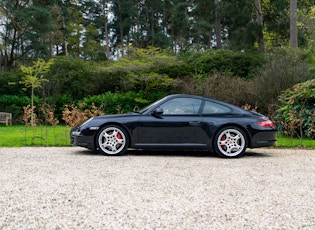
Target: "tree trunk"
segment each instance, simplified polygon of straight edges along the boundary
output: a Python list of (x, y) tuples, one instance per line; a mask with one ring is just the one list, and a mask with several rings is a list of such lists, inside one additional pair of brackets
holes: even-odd
[(259, 0), (255, 0), (256, 19), (259, 26), (261, 27), (261, 31), (259, 32), (258, 39), (259, 52), (262, 53), (264, 53), (264, 44), (263, 29), (263, 21), (261, 5), (261, 1)]
[(297, 0), (290, 0), (290, 47), (293, 48), (297, 48), (298, 46), (298, 39), (297, 34), (298, 36), (297, 27)]
[[(119, 24), (119, 32), (121, 46), (122, 48), (124, 44), (123, 42), (124, 38), (123, 29), (123, 25), (122, 10), (121, 1), (119, 0), (118, 1), (117, 5), (118, 3)], [(124, 53), (125, 52), (122, 52), (122, 56)]]
[(215, 30), (216, 38), (216, 42), (217, 46), (216, 44), (217, 49), (221, 49), (222, 48), (222, 44), (221, 29), (222, 31), (221, 27), (221, 23), (220, 16), (219, 6), (220, 0), (214, 0), (215, 6)]
[(66, 17), (62, 16), (62, 20), (63, 36), (63, 42), (62, 47), (63, 51), (63, 55), (66, 56), (68, 55), (67, 41), (66, 34), (66, 27), (65, 18)]
[(108, 26), (108, 7), (106, 3), (105, 2), (103, 6), (104, 22), (105, 34), (106, 50), (105, 49), (106, 53), (106, 57), (108, 61), (110, 57), (109, 45), (109, 41)]

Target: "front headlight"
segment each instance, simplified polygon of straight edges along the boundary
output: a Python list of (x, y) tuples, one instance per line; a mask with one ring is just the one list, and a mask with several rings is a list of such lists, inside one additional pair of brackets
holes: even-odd
[(79, 136), (81, 132), (79, 131), (73, 131), (70, 133), (74, 136)]

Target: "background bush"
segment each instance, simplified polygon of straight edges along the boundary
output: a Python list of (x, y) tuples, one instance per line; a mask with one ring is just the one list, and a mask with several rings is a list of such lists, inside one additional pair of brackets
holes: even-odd
[(19, 82), (21, 78), (22, 74), (19, 70), (15, 70), (17, 71), (5, 72), (0, 72), (0, 95), (20, 95), (24, 96), (25, 94)]
[(51, 67), (50, 73), (46, 78), (50, 81), (44, 85), (42, 92), (46, 92), (44, 96), (53, 96), (68, 95), (77, 100), (81, 99), (86, 96), (91, 95), (100, 94), (108, 90), (115, 88), (119, 81), (119, 79), (113, 80), (111, 76), (102, 74), (102, 70), (99, 64), (95, 62), (91, 61), (85, 61), (82, 59), (69, 56), (64, 56), (60, 57), (56, 57), (54, 63)]
[(264, 58), (261, 54), (257, 53), (250, 53), (236, 52), (229, 50), (210, 50), (212, 51), (204, 52), (190, 53), (186, 54), (184, 58), (187, 63), (195, 74), (212, 74), (218, 72), (228, 75), (235, 76), (243, 78), (250, 78), (254, 76), (256, 71), (263, 66), (264, 62)]
[(277, 112), (276, 118), (278, 122), (279, 129), (284, 132), (284, 134), (301, 138), (304, 136), (308, 137), (313, 138), (315, 137), (315, 79), (311, 80), (297, 84), (291, 88), (283, 92), (279, 98), (280, 108)]
[[(8, 95), (0, 95), (0, 111), (3, 112), (7, 112), (12, 113), (12, 119), (13, 124), (22, 123), (23, 109), (23, 107), (29, 104), (30, 104), (31, 100), (30, 98), (26, 96)], [(39, 98), (37, 97), (35, 97), (35, 102), (39, 103)]]
[(193, 77), (189, 77), (183, 80), (181, 84), (180, 92), (182, 93), (202, 95), (202, 96), (211, 97), (215, 99), (220, 100), (240, 106), (247, 104), (255, 104), (252, 88), (252, 82), (241, 78), (219, 73), (209, 75), (200, 75)]
[(107, 93), (84, 98), (77, 103), (82, 103), (86, 104), (86, 108), (90, 109), (93, 103), (97, 107), (101, 107), (105, 114), (112, 114), (123, 113), (127, 112), (138, 111), (143, 108), (150, 103), (165, 96), (167, 94), (164, 92), (157, 92), (152, 94), (148, 97), (144, 94), (140, 92), (115, 93), (110, 92), (105, 92)]
[(264, 67), (256, 75), (252, 80), (253, 81), (252, 88), (254, 99), (259, 109), (263, 113), (271, 115), (269, 116), (274, 116), (275, 112), (278, 108), (278, 98), (282, 91), (291, 87), (300, 82), (306, 81), (314, 77), (309, 70), (312, 65), (305, 61), (305, 56), (303, 52), (296, 50), (280, 50), (274, 53), (268, 57)]

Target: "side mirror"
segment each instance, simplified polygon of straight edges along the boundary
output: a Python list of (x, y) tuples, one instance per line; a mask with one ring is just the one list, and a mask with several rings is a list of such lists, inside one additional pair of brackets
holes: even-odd
[(152, 111), (152, 115), (158, 117), (162, 115), (163, 113), (163, 109), (159, 108), (157, 109), (156, 109)]

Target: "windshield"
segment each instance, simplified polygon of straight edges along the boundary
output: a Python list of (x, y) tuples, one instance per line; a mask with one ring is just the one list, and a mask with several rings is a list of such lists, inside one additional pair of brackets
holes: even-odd
[(159, 99), (161, 100), (156, 101), (153, 103), (147, 106), (138, 112), (141, 114), (145, 112), (151, 108), (152, 107), (153, 107), (161, 101), (164, 99)]

